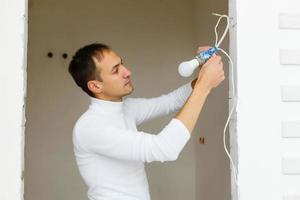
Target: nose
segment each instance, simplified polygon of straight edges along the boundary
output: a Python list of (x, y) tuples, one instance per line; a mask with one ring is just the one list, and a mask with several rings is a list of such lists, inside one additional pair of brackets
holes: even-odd
[(129, 78), (131, 75), (131, 71), (125, 67), (124, 68), (123, 77), (125, 78)]

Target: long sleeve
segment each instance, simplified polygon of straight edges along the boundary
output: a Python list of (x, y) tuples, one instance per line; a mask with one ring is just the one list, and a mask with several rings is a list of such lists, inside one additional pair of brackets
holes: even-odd
[(191, 82), (190, 82), (167, 94), (162, 95), (158, 97), (150, 98), (127, 98), (124, 102), (126, 106), (135, 120), (137, 125), (160, 116), (166, 115), (173, 112), (179, 110), (183, 106), (187, 99), (191, 95), (192, 89)]
[(157, 161), (171, 161), (176, 160), (178, 156), (191, 136), (188, 130), (181, 121), (174, 118), (170, 122), (159, 134), (155, 135), (147, 133), (117, 128), (110, 126), (102, 126), (94, 120), (89, 119), (84, 122), (78, 127), (74, 129), (75, 143), (80, 145), (86, 152), (99, 154), (105, 156), (118, 159), (125, 160), (148, 162)]

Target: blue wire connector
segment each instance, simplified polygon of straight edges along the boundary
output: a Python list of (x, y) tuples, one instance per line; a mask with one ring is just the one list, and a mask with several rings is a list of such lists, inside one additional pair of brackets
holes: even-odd
[(198, 59), (199, 65), (200, 65), (204, 64), (210, 57), (218, 51), (218, 48), (217, 47), (213, 47), (207, 50), (208, 51), (203, 51), (199, 53), (196, 57), (197, 61)]

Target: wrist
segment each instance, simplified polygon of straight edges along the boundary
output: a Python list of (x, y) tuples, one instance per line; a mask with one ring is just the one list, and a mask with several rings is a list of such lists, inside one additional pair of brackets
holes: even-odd
[(211, 89), (211, 88), (206, 85), (203, 81), (196, 81), (194, 86), (194, 90), (196, 90), (200, 91), (200, 92), (208, 95), (210, 93)]

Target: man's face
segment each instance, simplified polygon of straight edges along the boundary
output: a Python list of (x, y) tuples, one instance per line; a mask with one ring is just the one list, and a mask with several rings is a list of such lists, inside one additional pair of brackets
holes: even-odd
[(111, 100), (121, 100), (123, 96), (129, 95), (133, 91), (133, 87), (130, 79), (131, 77), (131, 71), (125, 67), (121, 59), (114, 51), (110, 50), (108, 51), (104, 51), (102, 57), (103, 58), (99, 61), (98, 59), (94, 59), (94, 61), (98, 70), (97, 70), (100, 75), (103, 88), (102, 86), (101, 98)]

